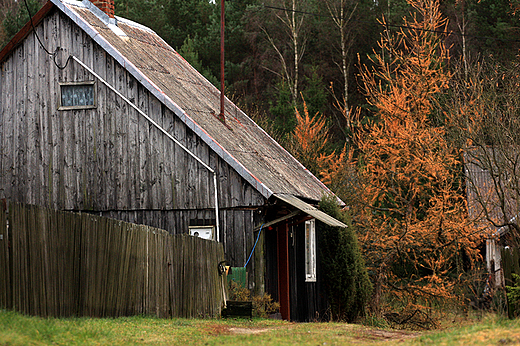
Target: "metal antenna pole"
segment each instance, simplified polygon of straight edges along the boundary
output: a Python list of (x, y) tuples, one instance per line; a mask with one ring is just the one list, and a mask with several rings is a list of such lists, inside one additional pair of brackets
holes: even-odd
[(224, 81), (224, 44), (225, 22), (225, 1), (221, 0), (221, 85), (220, 106), (220, 110), (219, 119), (225, 123), (224, 96), (224, 88), (225, 90)]

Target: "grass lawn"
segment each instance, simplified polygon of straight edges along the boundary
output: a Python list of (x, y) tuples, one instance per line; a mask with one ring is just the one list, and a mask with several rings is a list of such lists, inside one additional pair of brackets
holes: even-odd
[(489, 315), (477, 320), (458, 322), (456, 326), (426, 332), (406, 331), (372, 328), (360, 325), (337, 323), (297, 323), (260, 319), (249, 320), (199, 319), (162, 319), (147, 317), (134, 317), (111, 319), (77, 318), (63, 319), (29, 317), (13, 312), (0, 310), (0, 345), (184, 345), (347, 345), (351, 344), (366, 345), (384, 344), (389, 345), (509, 345), (520, 344), (520, 320), (508, 320)]

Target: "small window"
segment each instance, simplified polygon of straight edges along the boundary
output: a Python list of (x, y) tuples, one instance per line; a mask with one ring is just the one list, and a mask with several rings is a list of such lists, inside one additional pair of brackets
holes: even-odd
[(60, 100), (59, 108), (60, 110), (77, 109), (84, 109), (95, 108), (96, 106), (95, 81), (89, 81), (87, 82), (80, 82), (64, 83), (60, 83), (60, 93), (59, 102)]
[(306, 275), (305, 280), (307, 282), (316, 282), (316, 254), (315, 219), (313, 219), (305, 222), (305, 271)]

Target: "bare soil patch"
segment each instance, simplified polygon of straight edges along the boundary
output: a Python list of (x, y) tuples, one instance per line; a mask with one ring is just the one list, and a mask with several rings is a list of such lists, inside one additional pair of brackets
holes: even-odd
[(361, 339), (364, 339), (378, 341), (382, 341), (386, 340), (391, 341), (402, 341), (415, 338), (421, 335), (421, 334), (417, 332), (413, 332), (393, 330), (386, 330), (366, 328), (359, 335)]
[[(397, 330), (385, 330), (355, 325), (344, 325), (349, 329), (349, 333), (352, 333), (352, 337), (362, 340), (377, 341), (402, 341), (415, 338), (421, 335), (421, 333), (417, 332)], [(259, 334), (275, 330), (294, 328), (298, 324), (292, 324), (282, 327), (249, 328), (247, 327), (230, 327), (218, 325), (209, 326), (208, 330), (212, 335), (229, 334), (243, 334), (248, 335)], [(344, 332), (343, 327), (337, 331), (340, 332)]]
[(232, 327), (234, 328), (229, 328), (229, 330), (231, 333), (240, 334), (258, 334), (272, 330), (276, 329), (278, 329), (273, 327), (271, 328), (244, 328)]

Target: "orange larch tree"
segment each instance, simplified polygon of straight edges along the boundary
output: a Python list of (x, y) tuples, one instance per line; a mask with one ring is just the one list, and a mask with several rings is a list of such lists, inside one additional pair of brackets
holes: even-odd
[(471, 266), (478, 257), (478, 233), (474, 231), (466, 216), (466, 206), (460, 175), (460, 151), (449, 146), (446, 140), (444, 127), (435, 116), (438, 96), (448, 87), (449, 75), (444, 69), (448, 56), (438, 32), (444, 30), (446, 22), (441, 16), (438, 0), (407, 0), (414, 10), (399, 32), (386, 31), (382, 34), (380, 43), (381, 53), (374, 53), (374, 68), (363, 68), (362, 79), (371, 105), (375, 109), (374, 120), (357, 134), (354, 141), (360, 151), (355, 162), (359, 170), (359, 194), (363, 207), (360, 215), (354, 216), (359, 222), (360, 238), (368, 265), (372, 267), (374, 286), (373, 308), (379, 309), (382, 292), (388, 292), (405, 303), (416, 303), (434, 298), (455, 298), (455, 287), (464, 270)]
[(329, 128), (326, 123), (326, 119), (318, 113), (313, 116), (310, 115), (305, 100), (303, 100), (303, 114), (295, 107), (296, 126), (292, 134), (292, 138), (288, 145), (290, 151), (302, 164), (314, 174), (317, 175), (323, 170), (323, 166), (332, 158), (333, 154), (326, 154), (326, 149), (329, 139), (328, 132)]

